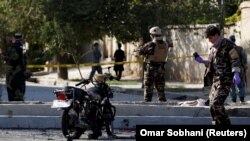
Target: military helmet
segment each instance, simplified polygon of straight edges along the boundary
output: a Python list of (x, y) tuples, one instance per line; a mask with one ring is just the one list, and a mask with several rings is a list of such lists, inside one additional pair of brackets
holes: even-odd
[(150, 28), (149, 33), (153, 35), (162, 35), (162, 31), (161, 30), (158, 26), (153, 26), (155, 27)]
[(22, 39), (22, 34), (20, 33), (15, 33), (14, 36), (15, 39)]
[(21, 33), (14, 33), (13, 37), (14, 36), (13, 42), (21, 42), (23, 38)]

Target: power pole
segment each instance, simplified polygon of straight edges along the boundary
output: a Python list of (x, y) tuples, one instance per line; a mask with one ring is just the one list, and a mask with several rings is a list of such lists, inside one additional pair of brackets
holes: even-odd
[(225, 18), (225, 0), (221, 0), (221, 6), (220, 4), (221, 10), (221, 14), (220, 21), (221, 33), (221, 34), (224, 38), (224, 32)]

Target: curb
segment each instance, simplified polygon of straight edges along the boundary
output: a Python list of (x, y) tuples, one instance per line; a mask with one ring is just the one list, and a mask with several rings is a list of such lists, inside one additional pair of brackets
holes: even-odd
[[(112, 102), (113, 104), (116, 108), (117, 113), (115, 114), (118, 116), (182, 116), (199, 117), (203, 117), (210, 116), (209, 110), (209, 106), (180, 106), (175, 103), (177, 102), (171, 102), (161, 103), (157, 102), (153, 103), (139, 102), (124, 102), (118, 101), (120, 102)], [(25, 103), (13, 104), (0, 104), (0, 115), (3, 115), (9, 117), (20, 115), (33, 116), (60, 116), (62, 112), (62, 111), (57, 109), (51, 108), (51, 102), (42, 103), (38, 103), (26, 102)], [(248, 104), (244, 105), (226, 106), (227, 111), (230, 116), (241, 117), (250, 117), (250, 111), (249, 113), (250, 105)]]
[[(208, 106), (198, 107), (192, 107), (172, 106), (176, 102), (170, 103), (163, 103), (127, 102), (112, 102), (117, 109), (117, 113), (115, 119), (113, 123), (113, 127), (119, 129), (135, 129), (136, 125), (142, 124), (175, 125), (211, 125), (211, 119)], [(51, 108), (51, 103), (26, 102), (24, 103), (10, 104), (6, 103), (0, 105), (0, 128), (26, 128), (33, 129), (60, 128), (61, 117), (60, 116), (62, 112)], [(242, 105), (240, 106), (226, 106), (228, 112), (232, 120), (232, 124), (246, 125), (250, 125), (250, 120), (249, 105)]]

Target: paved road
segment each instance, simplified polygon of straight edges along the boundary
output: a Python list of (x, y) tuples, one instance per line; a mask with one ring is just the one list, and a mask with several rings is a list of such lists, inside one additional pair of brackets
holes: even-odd
[[(0, 132), (0, 140), (3, 141), (67, 141), (67, 140), (62, 134), (61, 130), (30, 130), (20, 129), (16, 130), (12, 129), (1, 129)], [(118, 137), (117, 139), (111, 139), (114, 141), (133, 141), (136, 139), (134, 138), (135, 132), (133, 131), (115, 131), (115, 132)], [(79, 139), (76, 140), (87, 140), (87, 134), (83, 134)], [(104, 135), (100, 137), (99, 138), (98, 140), (110, 140), (106, 135)]]
[[(42, 84), (27, 82), (26, 89), (25, 97), (25, 101), (35, 101), (48, 102), (52, 102), (55, 98), (53, 91), (57, 89), (61, 89), (63, 87), (61, 86), (57, 86)], [(111, 86), (114, 92), (114, 98), (110, 100), (112, 101), (127, 101), (142, 102), (143, 100), (143, 90), (140, 85), (124, 85), (119, 86)], [(176, 97), (181, 98), (185, 98), (183, 99), (184, 101), (186, 97), (187, 99), (185, 100), (196, 99), (197, 99), (197, 97), (205, 99), (207, 99), (209, 93), (205, 93), (201, 91), (192, 91), (172, 92), (166, 91), (166, 95), (167, 99), (172, 100), (176, 98)], [(6, 89), (4, 83), (0, 83), (0, 92), (2, 92), (1, 100), (4, 101), (8, 101), (8, 98)], [(158, 98), (155, 92), (152, 99), (153, 102), (158, 102)], [(250, 96), (247, 95), (246, 100), (250, 100)], [(227, 102), (231, 102), (229, 97), (228, 96), (227, 101)]]
[[(60, 89), (63, 87), (55, 86), (51, 86), (40, 84), (33, 83), (27, 82), (25, 97), (25, 101), (37, 101), (48, 102), (52, 102), (55, 98), (53, 91), (56, 89)], [(143, 95), (135, 95), (120, 93), (116, 91), (115, 90), (114, 98), (111, 100), (116, 101), (139, 101), (143, 100)], [(5, 85), (2, 85), (2, 98), (1, 96), (2, 101), (8, 101), (7, 91), (6, 90)]]
[[(25, 101), (35, 101), (48, 102), (52, 102), (55, 98), (53, 91), (57, 89), (61, 89), (62, 87), (50, 85), (46, 85), (28, 82), (27, 81), (25, 96)], [(111, 101), (143, 101), (143, 92), (142, 92), (135, 94), (134, 94), (130, 91), (126, 92), (124, 88), (117, 86), (111, 86), (114, 92), (114, 96), (112, 100), (111, 98)], [(3, 83), (0, 87), (2, 87), (2, 95), (1, 100), (4, 101), (8, 101), (8, 98), (6, 89), (4, 84)], [(157, 98), (156, 93), (153, 97), (153, 101), (157, 101)], [(134, 86), (131, 86), (131, 87), (127, 86), (128, 87), (130, 88)], [(137, 87), (139, 87), (138, 85)]]

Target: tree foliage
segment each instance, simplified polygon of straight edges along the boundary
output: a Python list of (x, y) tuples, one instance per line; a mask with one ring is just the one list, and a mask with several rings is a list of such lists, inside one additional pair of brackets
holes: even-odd
[(231, 0), (229, 3), (227, 0), (226, 6), (226, 10), (225, 8), (226, 12), (225, 11), (226, 15), (225, 23), (228, 25), (235, 23), (239, 21), (240, 21), (241, 17), (240, 4), (243, 1), (241, 0)]
[[(37, 47), (43, 52), (39, 55), (33, 55), (34, 57), (41, 56), (48, 57), (45, 59), (50, 59), (56, 55), (64, 56), (68, 53), (81, 56), (80, 47), (81, 49), (83, 43), (89, 43), (94, 40), (100, 39), (105, 35), (114, 36), (123, 43), (140, 40), (144, 42), (150, 39), (148, 33), (148, 29), (152, 26), (158, 25), (163, 28), (173, 25), (182, 25), (212, 23), (223, 23), (222, 9), (223, 5), (221, 0), (164, 0), (80, 0), (17, 0), (0, 0), (0, 20), (1, 38), (6, 33), (14, 31), (23, 33), (25, 39), (29, 42), (31, 47)], [(235, 9), (239, 4), (241, 0), (225, 0), (225, 17), (228, 17), (234, 14)], [(59, 63), (64, 63), (64, 60), (60, 60)]]
[[(13, 31), (17, 31), (21, 32), (25, 35), (27, 40), (34, 42), (47, 42), (47, 38), (41, 38), (41, 34), (51, 36), (51, 32), (47, 31), (49, 25), (54, 34), (61, 32), (61, 37), (70, 35), (71, 41), (68, 40), (64, 47), (67, 47), (69, 43), (76, 45), (83, 41), (88, 42), (95, 39), (99, 39), (105, 35), (115, 36), (120, 40), (125, 42), (137, 40), (146, 33), (150, 26), (157, 25), (164, 27), (168, 25), (177, 25), (198, 24), (218, 22), (221, 14), (221, 0), (212, 0), (208, 1), (202, 0), (189, 0), (185, 1), (181, 0), (103, 0), (95, 0), (91, 1), (87, 0), (73, 0), (69, 1), (65, 0), (22, 0), (18, 1), (14, 0), (2, 0), (0, 3), (0, 15), (2, 31), (6, 32)], [(230, 0), (230, 2), (226, 1), (226, 17), (232, 16), (240, 1), (238, 0)], [(62, 42), (65, 38), (58, 39), (58, 33), (54, 40), (59, 40), (56, 42)], [(66, 30), (71, 33), (65, 33)]]

